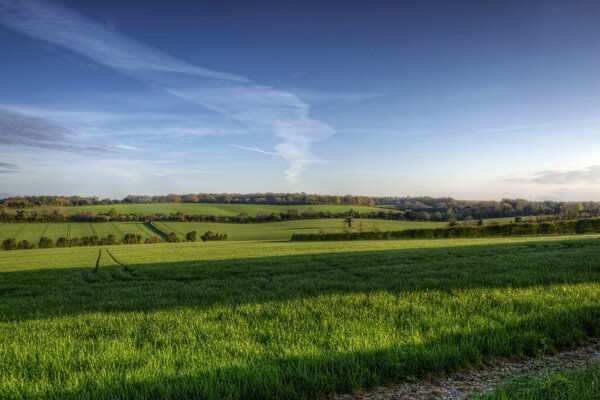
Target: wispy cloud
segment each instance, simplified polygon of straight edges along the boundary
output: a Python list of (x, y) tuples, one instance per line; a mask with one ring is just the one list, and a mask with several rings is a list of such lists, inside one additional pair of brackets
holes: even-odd
[(273, 152), (289, 162), (285, 175), (288, 182), (294, 182), (307, 165), (319, 159), (312, 154), (311, 148), (314, 143), (324, 140), (335, 133), (334, 129), (325, 123), (309, 116), (310, 105), (292, 93), (257, 84), (247, 78), (192, 65), (127, 37), (64, 6), (55, 3), (30, 0), (0, 0), (0, 23), (23, 34), (69, 49), (98, 63), (115, 69), (155, 88), (161, 89), (171, 94), (193, 102), (244, 124), (249, 131), (271, 132), (278, 140)]
[(67, 151), (107, 151), (108, 149), (102, 146), (97, 146), (81, 145), (75, 142), (73, 134), (65, 128), (44, 119), (35, 117), (10, 110), (0, 109), (0, 144), (6, 145)]
[(533, 183), (545, 185), (596, 185), (600, 184), (600, 164), (579, 169), (565, 170), (545, 170), (536, 172), (528, 176), (522, 177), (510, 177), (504, 180), (508, 182), (525, 183)]
[(0, 162), (0, 174), (7, 173), (16, 173), (19, 169), (19, 168), (16, 164), (3, 162)]
[(266, 151), (255, 147), (250, 147), (233, 144), (232, 145), (233, 147), (244, 150), (256, 152), (262, 154), (269, 155), (273, 155), (277, 156), (279, 154), (278, 153)]

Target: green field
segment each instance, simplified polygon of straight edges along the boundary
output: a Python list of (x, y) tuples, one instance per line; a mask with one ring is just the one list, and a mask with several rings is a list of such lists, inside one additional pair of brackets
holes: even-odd
[(130, 222), (103, 222), (101, 223), (8, 223), (0, 224), (0, 241), (9, 238), (15, 238), (17, 241), (26, 240), (36, 244), (40, 237), (45, 236), (55, 240), (61, 237), (71, 238), (76, 237), (90, 236), (107, 237), (110, 233), (120, 238), (129, 233), (140, 234), (144, 238), (155, 235), (144, 223)]
[[(357, 212), (375, 212), (379, 211), (390, 212), (390, 210), (381, 208), (360, 206), (330, 205), (274, 205), (240, 204), (200, 203), (152, 203), (148, 204), (126, 204), (104, 205), (64, 207), (69, 214), (75, 214), (82, 211), (93, 211), (99, 213), (107, 213), (111, 208), (115, 208), (120, 214), (132, 213), (136, 213), (148, 215), (160, 213), (167, 214), (180, 212), (191, 215), (209, 215), (236, 216), (245, 211), (250, 216), (254, 216), (260, 212), (270, 214), (274, 212), (281, 213), (293, 209), (297, 210), (301, 213), (311, 209), (317, 212), (329, 212), (333, 213), (346, 212), (352, 209)], [(32, 212), (37, 208), (31, 208)]]
[(107, 247), (117, 264), (104, 248), (92, 247), (0, 252), (0, 399), (183, 398), (235, 399), (310, 398), (437, 374), (477, 364), (498, 357), (531, 354), (558, 346), (570, 345), (587, 336), (600, 334), (600, 241), (598, 236), (572, 237), (471, 239), (306, 243), (274, 242), (216, 242), (121, 246)]
[[(303, 220), (250, 224), (212, 223), (178, 222), (156, 222), (155, 225), (164, 232), (174, 232), (183, 237), (187, 232), (195, 231), (200, 235), (209, 230), (213, 232), (224, 233), (228, 234), (228, 240), (290, 240), (292, 234), (297, 233), (342, 232), (343, 219), (317, 219), (315, 220)], [(420, 222), (377, 220), (368, 219), (364, 220), (354, 219), (352, 229), (354, 231), (361, 229), (368, 231), (376, 229), (383, 231), (411, 229), (442, 227), (448, 224), (440, 222)]]
[[(158, 228), (166, 232), (174, 232), (182, 236), (191, 231), (195, 230), (200, 235), (209, 230), (216, 232), (228, 234), (228, 240), (290, 240), (292, 233), (299, 233), (338, 232), (342, 230), (342, 219), (319, 219), (317, 220), (304, 220), (251, 224), (174, 222), (159, 222), (155, 223)], [(11, 237), (19, 241), (25, 239), (35, 244), (42, 235), (55, 240), (62, 236), (70, 238), (95, 235), (99, 237), (105, 237), (112, 234), (121, 239), (126, 233), (140, 234), (144, 238), (157, 234), (150, 229), (146, 223), (138, 222), (105, 222), (101, 223), (8, 223), (0, 224), (0, 241)], [(443, 227), (446, 223), (436, 222), (419, 222), (376, 220), (362, 220), (362, 229), (367, 230), (379, 229), (383, 231), (422, 228)], [(353, 230), (361, 229), (361, 220), (356, 219), (353, 224)]]

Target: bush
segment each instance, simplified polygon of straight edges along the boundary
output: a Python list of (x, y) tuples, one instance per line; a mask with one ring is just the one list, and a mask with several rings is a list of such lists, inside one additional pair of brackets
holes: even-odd
[(34, 245), (27, 240), (22, 240), (17, 244), (18, 249), (30, 249), (34, 248)]
[(128, 233), (123, 237), (122, 242), (124, 244), (138, 244), (143, 243), (143, 239), (141, 235), (137, 234)]
[(41, 237), (38, 242), (38, 247), (41, 248), (50, 248), (54, 247), (54, 242), (53, 240), (49, 238), (44, 236), (45, 237)]
[(204, 235), (201, 236), (201, 240), (204, 241), (220, 241), (228, 239), (226, 234), (222, 234), (214, 233), (210, 231), (206, 231)]
[(146, 239), (144, 243), (149, 244), (159, 243), (163, 242), (161, 238), (157, 236), (151, 236), (147, 238)]
[(8, 238), (4, 240), (2, 244), (2, 248), (5, 250), (13, 250), (18, 248), (18, 245), (15, 238)]
[(56, 243), (56, 247), (69, 247), (70, 245), (70, 240), (64, 237), (60, 237), (57, 241)]
[(196, 231), (191, 231), (186, 234), (186, 241), (191, 242), (195, 242), (197, 239), (197, 235)]
[(170, 232), (167, 236), (166, 241), (169, 243), (173, 243), (180, 242), (180, 238), (178, 236), (175, 232)]

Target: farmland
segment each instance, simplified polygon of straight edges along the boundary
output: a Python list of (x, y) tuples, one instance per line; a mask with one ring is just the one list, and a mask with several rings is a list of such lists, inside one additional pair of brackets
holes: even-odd
[[(307, 211), (341, 213), (351, 210), (358, 212), (375, 212), (379, 211), (390, 212), (395, 212), (388, 209), (362, 206), (336, 205), (278, 205), (244, 204), (202, 203), (151, 203), (149, 204), (123, 204), (105, 205), (73, 206), (63, 208), (70, 214), (75, 214), (79, 212), (87, 212), (106, 213), (113, 208), (120, 214), (127, 214), (131, 213), (148, 215), (155, 214), (161, 214), (182, 213), (192, 215), (208, 215), (235, 216), (244, 212), (251, 216), (254, 216), (259, 213), (265, 213), (270, 214), (274, 212), (281, 213), (293, 209), (301, 213)], [(31, 208), (26, 210), (34, 212), (40, 208)]]
[(145, 238), (155, 234), (148, 228), (146, 224), (134, 222), (108, 222), (104, 223), (12, 223), (0, 224), (0, 241), (9, 238), (14, 238), (18, 240), (27, 240), (32, 243), (36, 243), (43, 235), (55, 240), (61, 237), (72, 238), (76, 237), (91, 236), (105, 237), (112, 234), (120, 238), (128, 233), (138, 234)]
[[(212, 223), (172, 222), (158, 222), (154, 224), (165, 232), (174, 232), (183, 237), (186, 233), (194, 230), (201, 234), (209, 230), (228, 234), (229, 240), (289, 240), (294, 233), (341, 232), (343, 219), (322, 219), (318, 220), (304, 220), (254, 224)], [(95, 235), (99, 237), (105, 237), (112, 234), (119, 238), (128, 233), (140, 234), (144, 239), (155, 234), (147, 223), (137, 222), (113, 222), (99, 223), (10, 223), (0, 224), (0, 241), (10, 237), (20, 240), (27, 240), (35, 244), (41, 236), (45, 236), (55, 240), (62, 236), (69, 238)], [(355, 220), (354, 229), (375, 230), (395, 230), (438, 227), (444, 226), (444, 223), (377, 220)]]
[(573, 344), (583, 337), (600, 334), (600, 267), (596, 259), (600, 248), (599, 236), (557, 237), (543, 238), (507, 238), (315, 243), (266, 242), (255, 241), (143, 245), (0, 252), (0, 398), (182, 398), (309, 398), (335, 392), (344, 392), (454, 370), (502, 356), (518, 356)]

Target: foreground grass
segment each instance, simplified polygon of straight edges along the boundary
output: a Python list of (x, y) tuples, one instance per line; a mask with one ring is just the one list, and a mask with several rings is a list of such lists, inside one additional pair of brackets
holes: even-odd
[(600, 239), (554, 238), (544, 240), (530, 238), (332, 243), (208, 243), (114, 247), (100, 253), (99, 269), (94, 270), (99, 248), (79, 248), (0, 253), (0, 398), (237, 398), (307, 398), (337, 391), (347, 391), (453, 370), (500, 356), (526, 354), (573, 343), (586, 336), (600, 334)]
[(564, 373), (549, 374), (541, 376), (535, 376), (528, 375), (516, 377), (512, 379), (508, 382), (499, 386), (490, 392), (482, 395), (472, 397), (473, 400), (595, 400), (600, 399), (600, 364), (595, 364), (581, 370)]

